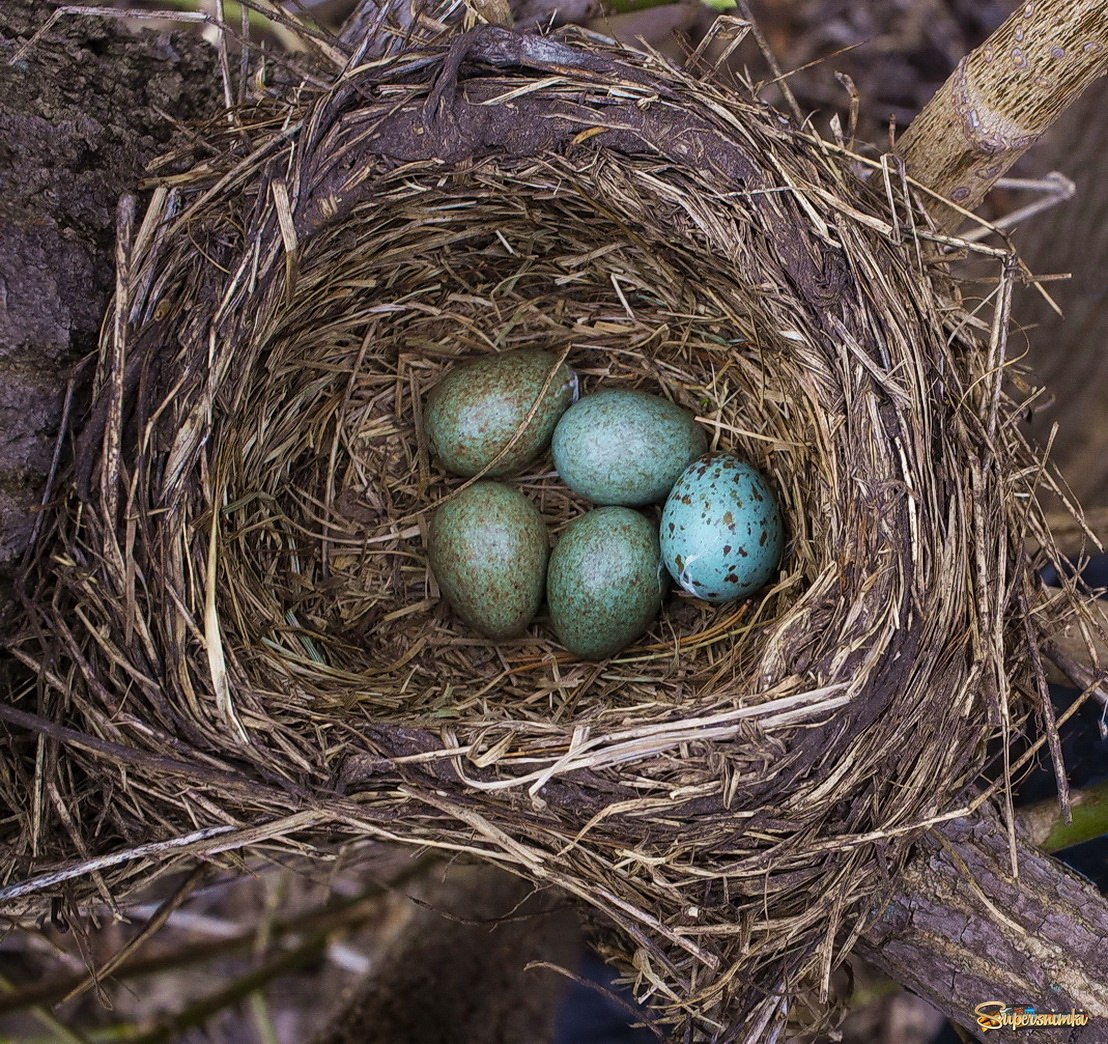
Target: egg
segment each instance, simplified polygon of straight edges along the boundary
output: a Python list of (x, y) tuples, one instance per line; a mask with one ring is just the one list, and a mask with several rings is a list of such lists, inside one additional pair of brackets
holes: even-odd
[[(516, 473), (546, 449), (558, 420), (577, 396), (577, 378), (573, 371), (548, 352), (537, 350), (518, 350), (491, 355), (454, 368), (430, 391), (423, 412), (423, 429), (428, 445), (448, 472), (468, 478), (481, 472), (526, 422), (523, 432), (504, 457), (485, 474), (496, 478)], [(526, 420), (549, 374), (557, 368), (534, 416)]]
[(748, 596), (763, 586), (778, 569), (784, 542), (784, 526), (776, 498), (761, 473), (738, 457), (725, 453), (714, 453), (697, 460), (684, 471), (673, 487), (663, 509), (661, 521), (661, 552), (667, 570), (685, 591), (701, 599), (717, 604)]
[(542, 600), (549, 551), (547, 528), (535, 506), (521, 492), (501, 483), (480, 481), (438, 507), (429, 527), (429, 564), (440, 589), (455, 613), (469, 626), (490, 638), (498, 639), (522, 635), (536, 613)]
[(658, 614), (669, 582), (661, 561), (657, 526), (640, 513), (621, 506), (595, 508), (576, 519), (567, 527), (551, 554), (547, 580), (547, 599), (552, 625), (563, 646), (580, 657), (596, 661), (614, 655), (644, 633)]
[(553, 462), (560, 477), (572, 490), (600, 505), (642, 506), (662, 500), (687, 465), (707, 450), (706, 435), (689, 412), (657, 395), (630, 389), (608, 388), (583, 397), (566, 411), (555, 428), (552, 443)]

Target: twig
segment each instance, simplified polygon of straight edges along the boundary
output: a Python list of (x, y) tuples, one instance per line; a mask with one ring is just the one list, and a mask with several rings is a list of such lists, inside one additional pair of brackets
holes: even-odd
[(804, 116), (785, 76), (782, 72), (773, 51), (761, 30), (746, 0), (739, 0), (737, 6), (756, 41), (763, 56), (773, 75), (773, 83), (778, 84), (792, 112), (798, 127), (804, 125)]
[(959, 207), (937, 206), (933, 215), (940, 228), (954, 229), (965, 211), (974, 209), (997, 180), (1031, 147), (1093, 80), (1103, 74), (1108, 62), (1108, 13), (1103, 0), (1039, 0), (1021, 5), (979, 48), (965, 58), (901, 137), (897, 147), (911, 175)]
[(235, 832), (236, 828), (232, 826), (207, 827), (179, 837), (136, 846), (129, 849), (95, 858), (4, 887), (0, 891), (0, 901), (10, 901), (58, 883), (122, 863), (139, 859), (145, 856), (187, 846), (229, 833)]
[(90, 975), (63, 998), (63, 1003), (72, 1000), (111, 975), (119, 966), (125, 962), (147, 941), (162, 928), (173, 912), (179, 908), (210, 873), (212, 869), (209, 864), (200, 864), (189, 874), (171, 896), (161, 903), (152, 917), (148, 920), (134, 937), (130, 940), (100, 968), (94, 970)]
[[(426, 857), (415, 859), (389, 882), (371, 884), (351, 899), (336, 903), (329, 901), (299, 915), (274, 922), (270, 930), (271, 939), (277, 940), (302, 931), (314, 929), (316, 933), (327, 935), (355, 928), (377, 912), (376, 902), (387, 892), (398, 890), (427, 871), (434, 861)], [(256, 942), (257, 934), (252, 928), (231, 937), (188, 944), (168, 953), (139, 960), (132, 953), (112, 970), (111, 977), (114, 982), (122, 982), (249, 950)], [(0, 1016), (38, 1005), (54, 1005), (81, 986), (86, 977), (83, 973), (36, 983), (6, 995), (0, 995)], [(97, 977), (103, 981), (106, 974), (99, 972)]]
[[(1075, 193), (1076, 187), (1073, 181), (1058, 172), (1052, 172), (1040, 179), (1000, 178), (996, 183), (996, 187), (1035, 191), (1039, 193), (1039, 197), (1032, 202), (994, 221), (994, 228), (1001, 230), (1015, 227), (1027, 219), (1071, 199)], [(976, 242), (991, 234), (994, 230), (982, 227), (967, 232), (963, 237), (970, 242)]]
[(1018, 820), (1035, 845), (1048, 852), (1054, 853), (1108, 834), (1108, 778), (1093, 785), (1070, 792), (1071, 823), (1067, 823), (1060, 813), (1055, 799), (1049, 799), (1024, 807), (1019, 811)]
[(296, 947), (264, 963), (223, 989), (204, 997), (175, 1014), (163, 1019), (151, 1029), (132, 1038), (132, 1044), (153, 1044), (176, 1039), (187, 1030), (202, 1026), (214, 1015), (237, 1005), (274, 980), (306, 964), (324, 952), (329, 932), (316, 932)]

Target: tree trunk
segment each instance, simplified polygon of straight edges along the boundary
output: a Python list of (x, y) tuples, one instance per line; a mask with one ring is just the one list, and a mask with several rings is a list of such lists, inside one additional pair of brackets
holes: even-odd
[(169, 140), (172, 119), (186, 120), (212, 114), (221, 97), (214, 50), (195, 35), (121, 31), (119, 23), (83, 16), (65, 17), (15, 63), (9, 61), (20, 45), (42, 26), (51, 11), (38, 0), (4, 0), (0, 5), (0, 420), (0, 577), (8, 575), (26, 547), (52, 460), (68, 376), (75, 361), (95, 349), (101, 319), (114, 283), (113, 248), (116, 201), (123, 192), (135, 189), (145, 165)]

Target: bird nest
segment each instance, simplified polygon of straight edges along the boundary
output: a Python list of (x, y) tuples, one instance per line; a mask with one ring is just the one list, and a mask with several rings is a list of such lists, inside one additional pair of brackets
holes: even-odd
[[(966, 301), (895, 164), (869, 165), (732, 90), (582, 37), (542, 38), (484, 26), (255, 104), (208, 128), (153, 181), (148, 211), (133, 226), (124, 206), (115, 307), (106, 324), (90, 403), (24, 590), (29, 622), (11, 651), (36, 673), (20, 722), (8, 735), (4, 787), (14, 871), (3, 893), (8, 909), (27, 914), (121, 899), (190, 858), (237, 850), (324, 853), (370, 838), (478, 856), (565, 891), (594, 913), (601, 943), (676, 1035), (756, 1039), (808, 985), (822, 993), (922, 830), (964, 804), (997, 737), (1012, 741), (1040, 701), (1029, 620), (1058, 611), (1036, 579), (1048, 546), (1036, 497), (1046, 471), (1018, 433), (1018, 402), (1005, 390), (1004, 335), (1012, 269), (1003, 251), (981, 249), (1004, 268), (984, 301)], [(560, 649), (542, 615), (524, 637), (493, 643), (466, 629), (442, 601), (427, 566), (427, 519), (461, 484), (429, 457), (419, 418), (426, 393), (455, 362), (522, 347), (546, 349), (574, 366), (584, 386), (644, 388), (693, 410), (717, 447), (753, 460), (777, 489), (789, 536), (780, 576), (751, 601), (715, 607), (676, 594), (646, 637), (607, 662), (585, 663)], [(513, 481), (556, 533), (588, 507), (541, 460)]]

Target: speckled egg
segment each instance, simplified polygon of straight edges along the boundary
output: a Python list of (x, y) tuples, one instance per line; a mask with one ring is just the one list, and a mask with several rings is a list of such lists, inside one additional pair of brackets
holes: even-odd
[(697, 460), (685, 470), (672, 489), (663, 510), (661, 522), (661, 551), (667, 570), (686, 592), (714, 604), (749, 596), (765, 584), (778, 568), (784, 544), (783, 522), (775, 496), (762, 475), (749, 464), (728, 453), (714, 453)]
[(423, 428), (429, 447), (448, 472), (468, 478), (480, 472), (512, 438), (520, 426), (526, 421), (526, 429), (507, 453), (487, 474), (493, 477), (509, 475), (521, 469), (546, 449), (558, 420), (577, 396), (577, 377), (563, 362), (557, 369), (534, 416), (525, 421), (557, 359), (547, 351), (519, 350), (488, 356), (452, 369), (429, 394), (423, 411)]
[(660, 396), (625, 388), (605, 388), (584, 397), (565, 412), (554, 431), (553, 445), (554, 465), (566, 486), (597, 504), (618, 504), (635, 507), (662, 500), (685, 468), (708, 448), (707, 439), (691, 413)]
[(552, 625), (563, 645), (578, 656), (597, 661), (614, 655), (644, 633), (658, 613), (669, 581), (662, 563), (656, 526), (640, 513), (624, 507), (600, 507), (581, 516), (568, 526), (551, 555), (547, 579), (547, 598)]
[(542, 600), (549, 550), (547, 529), (535, 506), (521, 493), (505, 484), (479, 481), (442, 505), (432, 518), (429, 534), (429, 563), (436, 580), (452, 609), (466, 624), (492, 639), (521, 635), (535, 615)]

